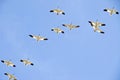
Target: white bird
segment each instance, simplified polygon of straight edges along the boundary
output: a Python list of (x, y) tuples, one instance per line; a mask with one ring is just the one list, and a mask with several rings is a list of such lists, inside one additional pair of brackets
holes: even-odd
[(4, 75), (8, 76), (9, 80), (17, 80), (15, 76), (12, 74), (8, 73), (4, 73)]
[(48, 40), (48, 39), (44, 37), (37, 35), (39, 36), (33, 35), (28, 35), (32, 38), (33, 38), (38, 41), (43, 40)]
[(79, 25), (67, 24), (62, 24), (62, 26), (69, 28), (71, 30), (74, 28), (79, 28), (80, 26)]
[(57, 15), (61, 14), (65, 15), (65, 12), (63, 10), (59, 9), (52, 9), (54, 10), (50, 10), (50, 12), (53, 12), (57, 14)]
[(16, 67), (17, 66), (10, 61), (6, 60), (2, 60), (0, 61), (8, 66)]
[(59, 28), (52, 28), (51, 31), (53, 31), (57, 33), (64, 33), (64, 31)]
[(103, 31), (98, 28), (101, 26), (106, 26), (106, 24), (101, 23), (97, 21), (96, 22), (90, 21), (88, 21), (93, 28), (95, 33), (96, 31), (103, 34), (105, 33)]
[(104, 11), (109, 13), (111, 15), (115, 14), (119, 14), (119, 12), (113, 8), (112, 9), (106, 8), (105, 7)]
[(31, 66), (35, 65), (30, 61), (26, 59), (21, 59), (20, 62), (22, 62), (26, 65), (33, 65)]

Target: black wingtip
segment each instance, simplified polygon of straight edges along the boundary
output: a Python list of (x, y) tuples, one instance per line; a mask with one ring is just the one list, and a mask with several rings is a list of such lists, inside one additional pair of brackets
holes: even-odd
[(33, 35), (28, 35), (31, 37), (33, 37)]
[(64, 34), (64, 31), (62, 31), (60, 32)]
[(90, 23), (91, 23), (91, 21), (87, 21)]
[(76, 28), (77, 26), (77, 28), (81, 26), (77, 25)]
[(2, 63), (4, 63), (4, 60), (1, 60)]
[(119, 14), (119, 12), (116, 12), (116, 14)]
[(92, 27), (93, 25), (91, 21), (87, 21), (89, 22)]
[(106, 24), (102, 24), (102, 26), (106, 26)]
[(48, 40), (48, 38), (44, 38), (44, 40)]
[(23, 60), (20, 60), (20, 62), (23, 62)]
[(16, 67), (16, 65), (13, 65), (13, 67)]
[(35, 64), (31, 63), (32, 66)]
[(66, 13), (62, 12), (63, 15), (66, 15), (64, 14)]
[(50, 10), (50, 12), (55, 12), (52, 10)]
[(99, 32), (103, 34), (104, 34), (103, 30), (102, 32)]
[(7, 75), (7, 73), (4, 73), (4, 75)]
[(65, 24), (62, 24), (62, 26), (65, 26)]
[(51, 31), (54, 31), (54, 29), (51, 29)]
[(102, 10), (105, 11), (107, 11), (107, 9)]

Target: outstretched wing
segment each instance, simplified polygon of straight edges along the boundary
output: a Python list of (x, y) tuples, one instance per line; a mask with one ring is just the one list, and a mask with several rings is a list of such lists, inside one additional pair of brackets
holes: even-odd
[(102, 26), (106, 26), (107, 25), (100, 22), (97, 22), (98, 27)]
[(104, 32), (98, 28), (97, 31), (98, 32), (104, 34)]
[(87, 21), (89, 22), (91, 26), (95, 26), (96, 24), (96, 23), (92, 21)]
[(106, 8), (102, 11), (109, 12), (109, 13), (113, 10)]

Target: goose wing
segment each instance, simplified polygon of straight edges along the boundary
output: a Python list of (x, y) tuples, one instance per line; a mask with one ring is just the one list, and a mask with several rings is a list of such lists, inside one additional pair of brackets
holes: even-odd
[(33, 38), (37, 40), (38, 36), (37, 36), (31, 34), (29, 35), (32, 39)]
[(97, 28), (97, 32), (104, 34), (104, 32), (102, 30), (98, 29)]
[(78, 25), (72, 25), (72, 28), (77, 28), (81, 26)]
[(113, 9), (113, 13), (115, 14), (119, 14), (119, 12), (117, 10)]
[(99, 27), (101, 26), (105, 26), (107, 25), (100, 22), (97, 22), (97, 26)]
[(67, 27), (70, 25), (68, 24), (62, 24), (62, 26)]
[(105, 8), (103, 11), (111, 13), (112, 9)]
[(103, 34), (105, 33), (103, 31), (98, 28), (100, 27), (94, 27), (93, 25), (94, 32), (96, 32), (96, 31)]
[(38, 40), (47, 40), (49, 39), (41, 36), (38, 36)]
[(7, 62), (8, 66), (16, 67), (16, 65), (15, 65), (10, 61)]
[(91, 26), (96, 26), (96, 22), (91, 21), (87, 21), (89, 22)]

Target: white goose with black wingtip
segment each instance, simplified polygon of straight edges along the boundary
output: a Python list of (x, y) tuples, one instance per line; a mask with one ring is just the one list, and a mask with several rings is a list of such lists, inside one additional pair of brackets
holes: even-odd
[(8, 76), (9, 80), (17, 80), (17, 78), (12, 74), (8, 73), (4, 73), (4, 75)]
[(57, 33), (63, 33), (64, 35), (64, 31), (59, 28), (52, 28), (51, 31), (53, 31)]
[(111, 15), (115, 14), (119, 14), (119, 13), (116, 9), (112, 8), (113, 9), (105, 8), (103, 11), (107, 12)]
[(75, 28), (79, 28), (80, 26), (79, 25), (67, 24), (62, 24), (62, 26), (69, 28), (71, 30)]
[(25, 64), (23, 65), (33, 65), (31, 66), (35, 65), (30, 61), (27, 59), (22, 59), (19, 61)]
[(106, 24), (101, 23), (97, 21), (96, 22), (90, 21), (88, 21), (94, 30), (95, 33), (96, 31), (103, 34), (105, 33), (103, 31), (98, 28), (101, 26), (106, 26)]
[(60, 14), (65, 15), (65, 12), (63, 10), (59, 9), (54, 9), (49, 11), (55, 13), (58, 15)]
[(29, 36), (32, 38), (33, 38), (38, 41), (44, 40), (48, 40), (49, 39), (44, 37), (37, 35), (39, 36), (33, 35), (30, 34)]
[(6, 60), (2, 60), (0, 61), (8, 66), (16, 67), (17, 66), (10, 61)]

